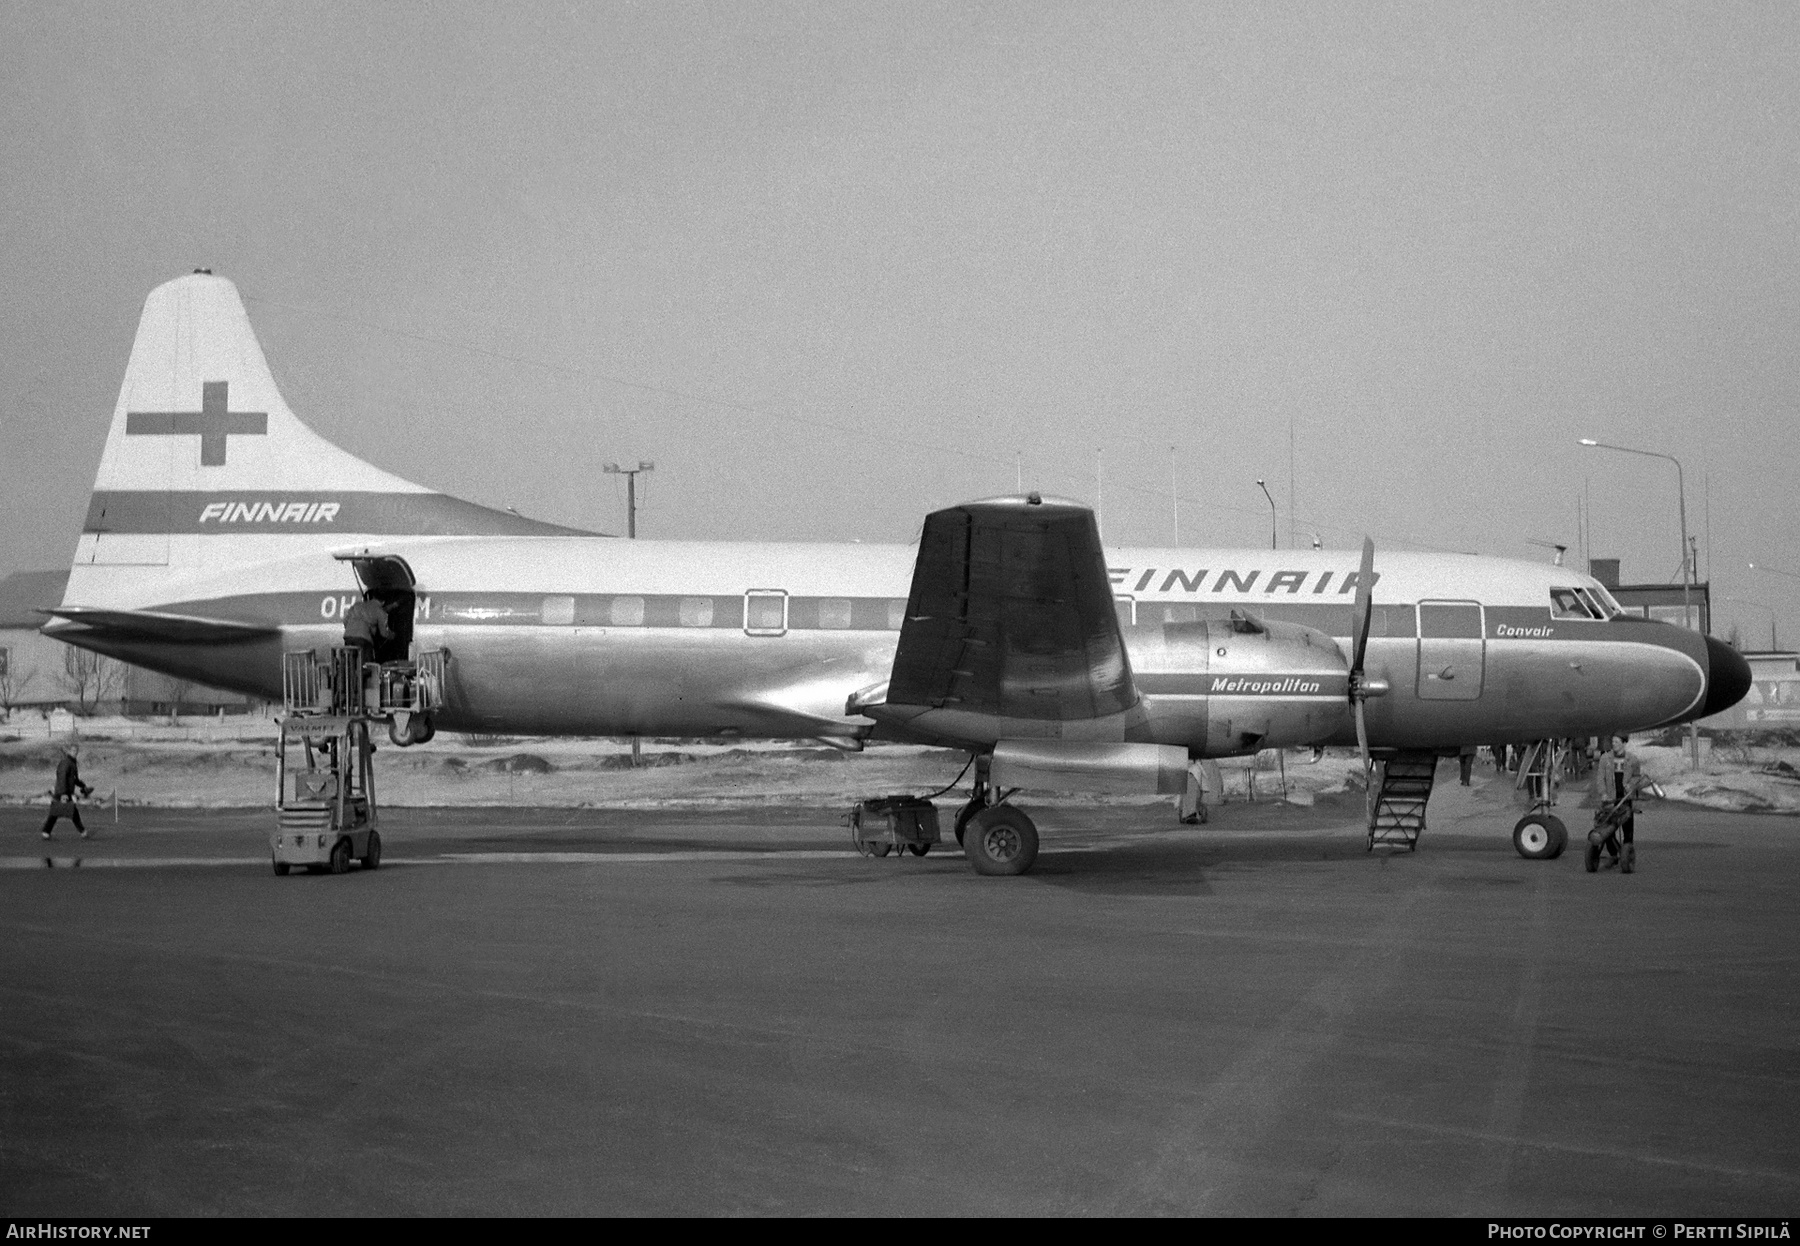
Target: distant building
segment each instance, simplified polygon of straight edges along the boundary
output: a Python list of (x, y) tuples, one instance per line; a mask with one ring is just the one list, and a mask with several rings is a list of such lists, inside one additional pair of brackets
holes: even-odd
[(1688, 617), (1684, 620), (1684, 587), (1679, 584), (1620, 584), (1620, 559), (1589, 559), (1589, 573), (1603, 584), (1628, 613), (1687, 627), (1710, 635), (1710, 584), (1705, 582), (1696, 583), (1685, 591)]
[(56, 707), (111, 713), (155, 714), (247, 709), (250, 703), (240, 694), (205, 687), (80, 650), (46, 636), (38, 630), (50, 617), (40, 611), (61, 603), (69, 573), (65, 571), (19, 572), (0, 580), (0, 711), (10, 707), (43, 711)]
[(48, 619), (36, 609), (60, 603), (68, 576), (66, 571), (19, 572), (0, 580), (0, 710), (15, 708), (47, 709), (74, 700), (66, 667), (67, 646), (40, 634), (37, 629)]
[(1782, 651), (1744, 652), (1752, 672), (1752, 683), (1744, 698), (1737, 705), (1700, 721), (1700, 726), (1723, 729), (1790, 730), (1800, 728), (1800, 653)]

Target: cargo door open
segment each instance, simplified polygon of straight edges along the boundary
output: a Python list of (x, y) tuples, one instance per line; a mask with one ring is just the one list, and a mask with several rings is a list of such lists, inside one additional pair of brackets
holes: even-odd
[(339, 560), (351, 563), (366, 598), (379, 602), (386, 609), (391, 637), (380, 641), (373, 658), (380, 663), (402, 662), (408, 659), (412, 642), (417, 595), (414, 576), (405, 560), (394, 556), (339, 555)]

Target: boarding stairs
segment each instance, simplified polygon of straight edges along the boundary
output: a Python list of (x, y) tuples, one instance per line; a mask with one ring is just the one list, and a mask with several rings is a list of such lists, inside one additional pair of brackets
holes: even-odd
[(1426, 824), (1426, 808), (1433, 787), (1438, 758), (1431, 752), (1399, 752), (1376, 761), (1369, 804), (1368, 851), (1379, 845), (1401, 847), (1413, 852)]

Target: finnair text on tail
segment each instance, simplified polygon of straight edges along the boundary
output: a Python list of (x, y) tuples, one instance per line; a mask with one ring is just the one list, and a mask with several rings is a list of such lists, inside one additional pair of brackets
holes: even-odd
[(334, 521), (341, 504), (336, 502), (276, 501), (272, 502), (213, 502), (204, 507), (200, 515), (199, 523), (217, 522), (221, 524), (240, 523), (329, 523)]

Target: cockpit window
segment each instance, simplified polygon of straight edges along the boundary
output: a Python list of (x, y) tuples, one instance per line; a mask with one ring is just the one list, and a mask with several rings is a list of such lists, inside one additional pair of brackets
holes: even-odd
[(1579, 590), (1572, 588), (1553, 588), (1551, 592), (1552, 612), (1553, 619), (1573, 619), (1592, 620), (1596, 618), (1595, 608), (1587, 600)]
[(1603, 616), (1610, 619), (1624, 614), (1623, 608), (1604, 586), (1597, 584), (1588, 586), (1588, 592), (1590, 596), (1602, 609)]
[(1583, 601), (1588, 607), (1596, 619), (1607, 619), (1610, 613), (1607, 609), (1597, 593), (1591, 587), (1579, 590)]

